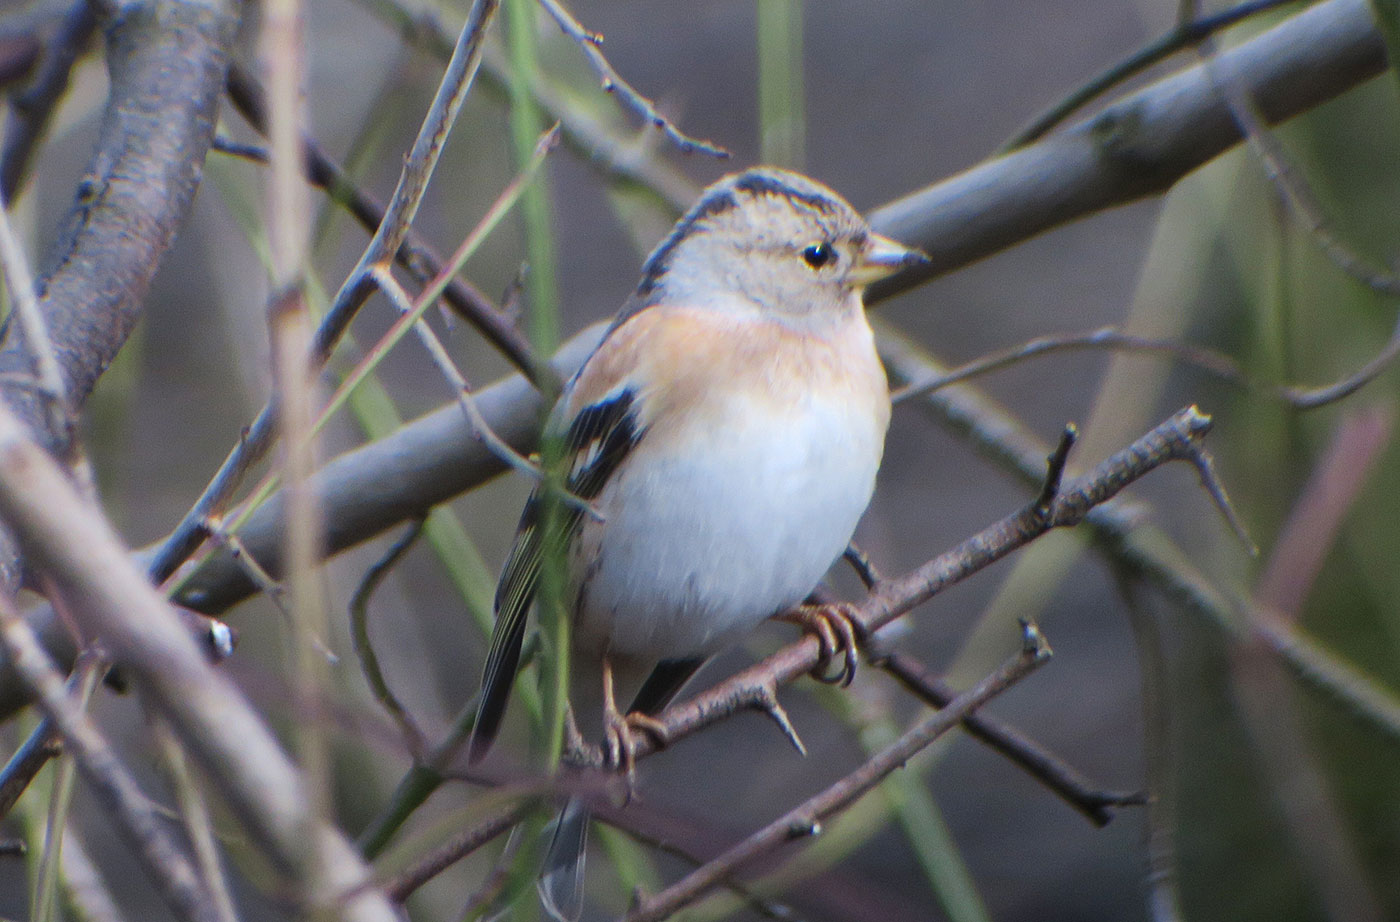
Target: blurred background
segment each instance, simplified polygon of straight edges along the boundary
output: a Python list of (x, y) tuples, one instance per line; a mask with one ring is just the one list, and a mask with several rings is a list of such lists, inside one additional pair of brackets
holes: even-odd
[[(990, 706), (1108, 790), (1174, 792), (1175, 877), (1184, 917), (1195, 920), (1400, 918), (1400, 765), (1395, 741), (1290, 678), (1262, 645), (1112, 569), (1082, 535), (1055, 534), (914, 611), (896, 644), (959, 685), (971, 684), (1017, 647), (1016, 617), (1036, 619), (1057, 652), (1053, 662)], [(543, 84), (566, 105), (599, 122), (633, 157), (663, 160), (699, 188), (728, 170), (772, 160), (810, 172), (866, 211), (984, 160), (1035, 115), (1172, 26), (1179, 7), (1165, 0), (938, 3), (579, 0), (571, 7), (621, 74), (688, 133), (731, 150), (729, 162), (681, 153), (616, 109), (572, 42), (541, 16), (534, 31)], [(1071, 466), (1083, 471), (1183, 406), (1196, 402), (1217, 421), (1208, 445), (1260, 556), (1251, 558), (1183, 464), (1157, 472), (1129, 492), (1147, 530), (1205, 575), (1223, 599), (1250, 599), (1270, 565), (1293, 577), (1304, 635), (1392, 695), (1400, 673), (1400, 471), (1391, 437), (1397, 376), (1389, 371), (1348, 400), (1306, 412), (1163, 357), (1085, 349), (1026, 361), (973, 383), (1047, 442), (1070, 420), (1086, 430)], [(1395, 322), (1394, 304), (1336, 270), (1248, 152), (1234, 151), (1182, 181), (1169, 194), (1077, 222), (879, 305), (875, 316), (950, 366), (1040, 336), (1110, 325), (1226, 351), (1254, 381), (1320, 384), (1347, 375), (1384, 348)], [(803, 919), (1149, 919), (1149, 827), (1143, 809), (1123, 808), (1100, 830), (998, 755), (955, 733), (757, 880), (754, 888)], [(262, 167), (212, 153), (193, 216), (157, 280), (142, 329), (93, 396), (88, 442), (106, 506), (133, 547), (161, 539), (181, 517), (268, 394)], [(743, 714), (642, 764), (639, 794), (699, 854), (712, 855), (840, 776), (924, 710), (872, 668), (844, 693), (802, 680), (782, 695), (810, 754), (800, 759), (766, 719)], [(478, 687), (485, 640), (477, 623), (529, 484), (511, 475), (452, 502), (456, 552), (416, 546), (372, 600), (372, 637), (390, 684), (434, 737)], [(307, 5), (308, 114), (312, 135), (370, 191), (385, 199), (442, 71), (426, 27), (405, 37), (403, 17), (457, 31), (465, 3), (312, 0)], [(913, 404), (897, 409), (876, 496), (857, 539), (884, 573), (903, 573), (1020, 506), (1033, 494)], [(559, 150), (545, 168), (552, 266), (530, 265), (523, 302), (555, 297), (563, 336), (609, 316), (634, 286), (642, 259), (674, 217), (656, 195), (614, 183), (575, 150)], [(1375, 262), (1390, 265), (1399, 224), (1395, 77), (1387, 74), (1278, 131), (1342, 241)], [(366, 688), (346, 634), (346, 601), (386, 540), (343, 554), (329, 566), (336, 661), (322, 719), (334, 728), (338, 810), (352, 835), (374, 818), (409, 763), (403, 744)], [(518, 168), (501, 79), (487, 73), (465, 106), (416, 227), (443, 252), (456, 247)], [(72, 199), (106, 94), (100, 53), (81, 64), (51, 140), (17, 204), (39, 253)], [(242, 640), (229, 670), (277, 726), (308, 716), (289, 714), (282, 668), (289, 632), (277, 609), (258, 598), (228, 613)], [(686, 867), (612, 835), (596, 837), (589, 902), (601, 918), (626, 908), (631, 884), (674, 880)], [(378, 370), (387, 405), (407, 420), (448, 402), (452, 391), (413, 341), (404, 341)], [(80, 786), (75, 810), (130, 919), (163, 917), (164, 911)], [(517, 211), (467, 265), (466, 275), (489, 295), (507, 301), (531, 246)], [(435, 794), (384, 859), (386, 868), (471, 820), (480, 795), (457, 783)], [(333, 292), (364, 246), (365, 234), (318, 195), (316, 275)], [(409, 904), (414, 919), (456, 919), (497, 856), (492, 848), (426, 886)], [(160, 791), (138, 702), (103, 693), (96, 712)], [(508, 366), (467, 327), (438, 321), (459, 366), (474, 385), (497, 379)], [(792, 638), (776, 625), (705, 669), (694, 690)], [(17, 863), (0, 859), (0, 916), (24, 917), (28, 883)], [(352, 335), (364, 349), (389, 326), (392, 310), (378, 298), (361, 313)], [(366, 440), (364, 425), (345, 413), (326, 438), (328, 456)], [(685, 912), (686, 919), (758, 916), (724, 894)], [(247, 918), (280, 917), (287, 910), (243, 883), (236, 892)], [(524, 753), (527, 722), (516, 708), (507, 719), (506, 752)], [(1229, 32), (1227, 45), (1300, 8), (1287, 6)], [(42, 791), (32, 792), (11, 829), (43, 820)], [(254, 62), (257, 9), (251, 6), (239, 57)], [(237, 876), (256, 882), (262, 872), (229, 841)], [(1330, 493), (1310, 481), (1328, 463), (1343, 470)], [(255, 139), (226, 106), (224, 134)], [(503, 60), (504, 20), (494, 24), (493, 60)], [(850, 598), (859, 588), (843, 569), (832, 584)], [(1288, 524), (1304, 499), (1319, 517)], [(1188, 52), (1154, 74), (1196, 63)]]

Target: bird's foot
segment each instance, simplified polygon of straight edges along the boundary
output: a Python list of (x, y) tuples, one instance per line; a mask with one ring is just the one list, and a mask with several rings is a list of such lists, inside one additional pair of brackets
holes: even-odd
[(605, 657), (603, 663), (603, 681), (604, 755), (609, 765), (622, 771), (626, 784), (626, 799), (630, 801), (635, 781), (635, 738), (638, 733), (647, 734), (659, 746), (664, 746), (670, 739), (664, 724), (652, 716), (636, 711), (623, 715), (617, 708), (610, 660)]
[[(778, 616), (778, 620), (796, 624), (816, 637), (820, 646), (821, 660), (811, 672), (812, 676), (825, 683), (848, 686), (856, 674), (858, 663), (858, 638), (861, 632), (854, 606), (843, 601), (818, 605), (804, 605)], [(843, 653), (843, 659), (835, 674), (830, 673), (831, 660), (839, 653)]]
[(635, 760), (636, 738), (638, 734), (644, 734), (652, 738), (658, 747), (665, 746), (669, 739), (665, 725), (655, 718), (639, 712), (631, 712), (624, 716), (614, 708), (605, 708), (604, 721), (604, 754), (608, 764), (621, 771), (625, 779), (627, 800), (631, 799), (635, 781)]

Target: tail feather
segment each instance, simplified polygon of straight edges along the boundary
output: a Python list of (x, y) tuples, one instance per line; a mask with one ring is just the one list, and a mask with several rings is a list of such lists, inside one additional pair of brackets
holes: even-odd
[(536, 885), (544, 911), (556, 922), (577, 922), (582, 913), (585, 858), (590, 815), (586, 806), (578, 799), (570, 799), (553, 824), (553, 834), (545, 857), (544, 864)]

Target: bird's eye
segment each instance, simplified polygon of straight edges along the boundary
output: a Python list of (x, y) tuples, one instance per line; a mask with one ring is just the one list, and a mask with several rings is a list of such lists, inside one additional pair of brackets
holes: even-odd
[(810, 245), (803, 249), (801, 254), (804, 261), (813, 269), (819, 269), (835, 261), (838, 256), (829, 242), (821, 242)]

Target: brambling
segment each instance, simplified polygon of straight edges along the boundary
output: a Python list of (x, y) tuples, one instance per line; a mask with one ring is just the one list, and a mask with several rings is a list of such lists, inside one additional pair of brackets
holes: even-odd
[[(925, 257), (871, 231), (866, 221), (836, 193), (809, 178), (777, 169), (759, 168), (725, 177), (708, 188), (645, 262), (640, 283), (588, 360), (567, 384), (545, 428), (565, 450), (566, 489), (598, 513), (560, 506), (567, 605), (573, 619), (574, 662), (601, 667), (606, 752), (612, 764), (630, 769), (632, 731), (657, 729), (652, 719), (708, 657), (776, 615), (800, 621), (823, 636), (823, 652), (834, 656), (841, 637), (853, 657), (853, 635), (831, 625), (832, 613), (799, 607), (847, 545), (872, 495), (891, 410), (888, 385), (861, 302), (865, 286)], [(539, 584), (542, 564), (541, 489), (528, 502), (496, 592), (496, 619), (468, 758), (480, 760), (499, 730), (524, 638), (527, 612)], [(644, 675), (652, 670), (625, 717), (615, 706), (614, 674)]]

